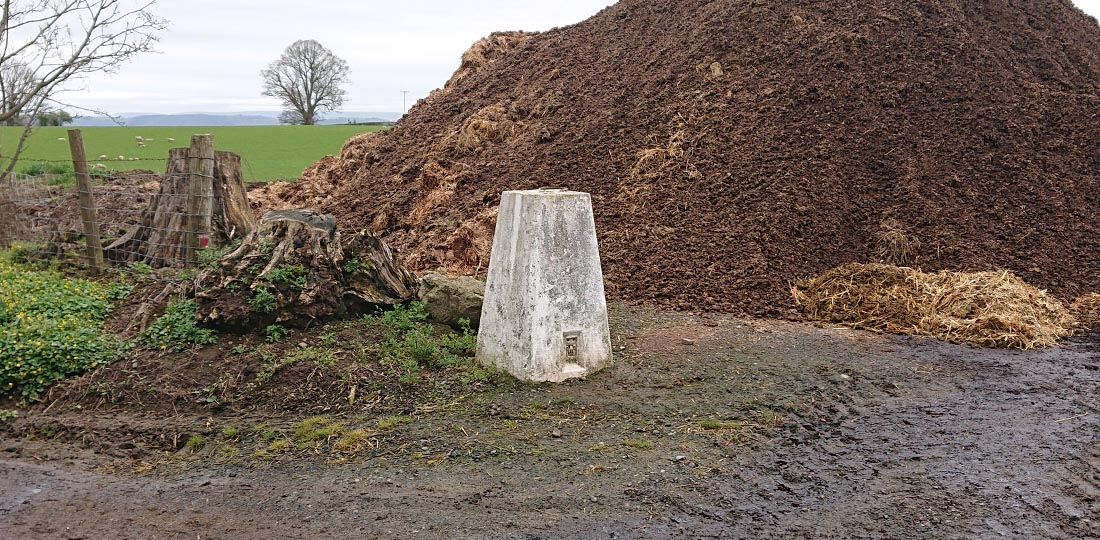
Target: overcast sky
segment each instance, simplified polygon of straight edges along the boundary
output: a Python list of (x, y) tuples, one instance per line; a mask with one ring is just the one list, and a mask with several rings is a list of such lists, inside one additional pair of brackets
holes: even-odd
[[(279, 111), (278, 101), (261, 95), (260, 70), (277, 58), (288, 44), (299, 39), (314, 39), (350, 63), (351, 77), (345, 111), (402, 111), (402, 90), (409, 90), (409, 105), (443, 84), (457, 67), (462, 53), (476, 40), (497, 30), (539, 31), (580, 22), (615, 2), (611, 0), (408, 0), (384, 2), (373, 0), (158, 0), (153, 11), (170, 22), (154, 52), (142, 56), (116, 73), (88, 78), (85, 90), (64, 95), (66, 103), (112, 113), (143, 112), (170, 113), (195, 112)], [(1073, 0), (1077, 7), (1100, 19), (1100, 0)]]

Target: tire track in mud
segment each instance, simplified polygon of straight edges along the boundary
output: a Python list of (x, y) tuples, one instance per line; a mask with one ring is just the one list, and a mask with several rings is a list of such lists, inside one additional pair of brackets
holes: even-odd
[(849, 378), (841, 380), (851, 391), (826, 390), (817, 404), (817, 414), (828, 421), (751, 456), (740, 456), (733, 482), (721, 482), (720, 488), (731, 509), (721, 525), (698, 519), (700, 537), (805, 538), (1100, 538), (1100, 460), (1096, 445), (1100, 431), (1100, 418), (1095, 414), (1100, 385), (1097, 343), (1082, 340), (1060, 349), (1030, 353), (981, 351), (932, 342), (886, 337), (885, 341), (910, 341), (906, 364), (913, 370), (908, 380), (891, 378), (880, 362), (900, 360), (865, 353), (846, 356), (842, 361)]

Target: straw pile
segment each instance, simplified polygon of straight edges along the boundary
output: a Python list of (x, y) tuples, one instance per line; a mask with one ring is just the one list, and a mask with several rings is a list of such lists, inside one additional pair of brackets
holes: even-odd
[(1072, 333), (1074, 319), (1061, 303), (1043, 291), (1027, 284), (1008, 271), (967, 273), (946, 271), (931, 273), (883, 264), (844, 264), (815, 278), (797, 283), (791, 290), (795, 301), (811, 318), (879, 332), (930, 336), (971, 346), (1029, 349), (1052, 346)]
[(1071, 306), (1070, 309), (1077, 321), (1079, 326), (1084, 329), (1094, 331), (1100, 331), (1100, 294), (1096, 293), (1090, 293), (1077, 298)]

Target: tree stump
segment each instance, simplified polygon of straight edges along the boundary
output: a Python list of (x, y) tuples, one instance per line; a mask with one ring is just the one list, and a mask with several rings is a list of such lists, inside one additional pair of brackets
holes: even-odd
[(415, 296), (416, 280), (402, 265), (386, 244), (373, 235), (363, 232), (342, 241), (333, 216), (304, 209), (272, 211), (262, 216), (258, 228), (247, 236), (238, 248), (222, 257), (215, 266), (201, 271), (195, 281), (195, 297), (199, 305), (197, 316), (203, 325), (231, 331), (248, 331), (274, 323), (296, 327), (305, 327), (317, 321), (366, 310), (372, 307), (398, 304)]
[(187, 259), (188, 230), (192, 223), (209, 223), (208, 246), (213, 247), (224, 246), (251, 233), (256, 227), (256, 221), (250, 209), (240, 165), (240, 158), (237, 154), (215, 151), (214, 174), (210, 186), (203, 186), (203, 191), (211, 204), (202, 204), (204, 214), (209, 208), (209, 216), (199, 216), (193, 221), (188, 219), (188, 196), (190, 187), (189, 148), (170, 149), (167, 169), (158, 193), (142, 213), (139, 223), (105, 249), (106, 259), (124, 263), (142, 261), (154, 267), (179, 265)]

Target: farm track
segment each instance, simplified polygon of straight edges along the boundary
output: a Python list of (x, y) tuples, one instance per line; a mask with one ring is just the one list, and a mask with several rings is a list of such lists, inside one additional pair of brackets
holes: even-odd
[[(386, 455), (339, 465), (308, 457), (249, 467), (193, 461), (168, 462), (143, 475), (123, 467), (129, 460), (55, 441), (7, 438), (0, 446), (0, 524), (7, 538), (294, 538), (371, 536), (393, 538), (1100, 538), (1100, 454), (1095, 445), (1100, 426), (1100, 339), (1086, 334), (1059, 348), (1032, 352), (976, 350), (925, 339), (887, 336), (783, 322), (683, 315), (616, 306), (613, 312), (614, 340), (623, 347), (615, 367), (584, 382), (486, 392), (483, 400), (425, 415), (397, 432)], [(134, 413), (101, 418), (86, 414), (86, 423), (156, 424), (157, 418)], [(400, 452), (409, 446), (447, 459), (419, 459)]]

